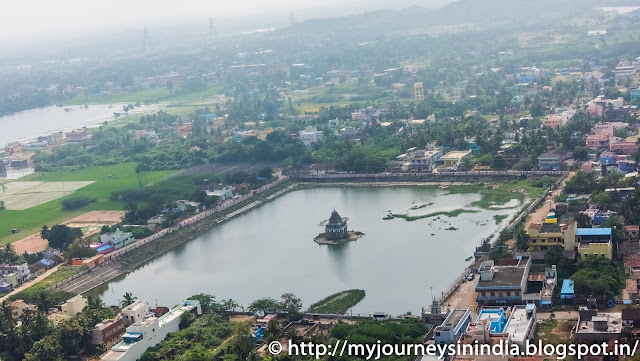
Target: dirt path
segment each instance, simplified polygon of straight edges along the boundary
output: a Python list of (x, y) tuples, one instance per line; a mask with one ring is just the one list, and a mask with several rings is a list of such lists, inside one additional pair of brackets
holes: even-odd
[(56, 272), (59, 266), (57, 266), (42, 274), (35, 279), (20, 286), (16, 288), (11, 292), (7, 294), (0, 298), (0, 302), (1, 302), (10, 296), (40, 282), (55, 272)]
[(567, 180), (571, 179), (574, 175), (576, 173), (572, 171), (562, 182), (558, 189), (554, 190), (552, 194), (545, 197), (545, 199), (537, 209), (527, 217), (524, 228), (526, 232), (532, 223), (536, 223), (543, 222), (546, 218), (550, 210), (554, 208), (555, 204), (553, 200), (554, 196), (560, 194), (563, 190)]

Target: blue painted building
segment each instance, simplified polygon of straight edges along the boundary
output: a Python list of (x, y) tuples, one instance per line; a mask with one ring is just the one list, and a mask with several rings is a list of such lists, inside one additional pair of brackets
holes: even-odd
[(470, 309), (457, 309), (452, 310), (442, 324), (438, 326), (434, 329), (434, 339), (436, 344), (453, 344), (464, 334), (471, 320), (471, 313)]
[(486, 320), (486, 323), (489, 327), (490, 333), (495, 334), (501, 334), (504, 330), (508, 321), (508, 317), (504, 308), (502, 307), (483, 307), (480, 311), (476, 320), (476, 324)]
[(561, 292), (561, 299), (564, 300), (573, 300), (575, 295), (574, 292), (574, 283), (573, 281), (569, 279), (564, 279), (563, 282)]

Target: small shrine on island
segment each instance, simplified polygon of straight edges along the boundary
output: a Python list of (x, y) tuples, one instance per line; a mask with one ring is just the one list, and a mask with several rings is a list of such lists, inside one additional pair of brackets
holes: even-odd
[(326, 244), (330, 245), (335, 244), (340, 244), (356, 240), (361, 237), (364, 233), (352, 231), (348, 231), (346, 218), (344, 220), (334, 208), (328, 221), (325, 225), (325, 232), (317, 236), (314, 241), (319, 244)]

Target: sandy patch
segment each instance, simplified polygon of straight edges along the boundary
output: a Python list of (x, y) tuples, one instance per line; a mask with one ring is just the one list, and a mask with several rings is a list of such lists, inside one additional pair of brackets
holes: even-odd
[[(68, 226), (82, 228), (85, 236), (88, 236), (99, 232), (102, 226), (115, 224), (121, 221), (126, 212), (122, 211), (90, 211), (67, 221), (62, 223)], [(37, 233), (17, 241), (12, 244), (17, 254), (21, 254), (25, 252), (40, 252), (48, 247), (48, 243), (46, 240), (42, 239), (39, 233)]]

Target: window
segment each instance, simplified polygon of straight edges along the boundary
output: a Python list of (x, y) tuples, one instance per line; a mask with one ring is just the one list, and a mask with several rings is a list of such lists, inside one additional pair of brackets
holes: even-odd
[(492, 297), (495, 297), (495, 292), (492, 291), (491, 294)]
[(436, 336), (439, 337), (440, 336), (440, 332), (436, 332)]
[(501, 297), (503, 297), (503, 292), (499, 292), (499, 297), (503, 298)]
[(509, 297), (511, 296), (511, 292), (506, 292), (506, 296)]

